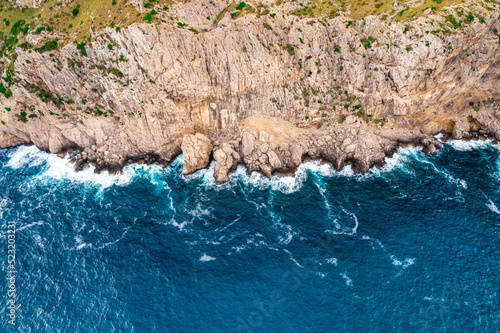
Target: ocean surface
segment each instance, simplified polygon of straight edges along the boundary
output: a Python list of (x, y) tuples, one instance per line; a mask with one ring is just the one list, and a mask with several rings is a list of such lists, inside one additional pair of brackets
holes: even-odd
[[(40, 151), (32, 146), (0, 150), (0, 259), (3, 282), (0, 289), (2, 299), (0, 332), (498, 332), (500, 328), (500, 148), (483, 141), (451, 141), (433, 156), (425, 157), (418, 147), (403, 148), (380, 170), (375, 168), (365, 175), (355, 175), (348, 166), (339, 173), (317, 162), (309, 162), (301, 166), (294, 177), (273, 177), (270, 181), (255, 174), (248, 176), (241, 166), (227, 184), (216, 185), (209, 169), (185, 178), (181, 174), (182, 156), (165, 169), (156, 166), (130, 165), (120, 175), (96, 174), (90, 169), (76, 173), (68, 161)], [(7, 323), (7, 221), (16, 221), (17, 319), (15, 327)]]

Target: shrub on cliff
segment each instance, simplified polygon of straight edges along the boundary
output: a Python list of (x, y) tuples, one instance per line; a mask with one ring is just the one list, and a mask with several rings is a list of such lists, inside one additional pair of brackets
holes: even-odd
[(77, 5), (77, 7), (73, 8), (71, 13), (74, 17), (78, 15), (79, 11), (80, 5)]
[(119, 70), (116, 68), (109, 68), (109, 71), (117, 76), (121, 78), (122, 76), (123, 78), (123, 73)]
[(87, 56), (86, 50), (85, 48), (85, 44), (86, 43), (82, 42), (78, 44), (77, 45), (77, 49), (80, 50), (81, 55), (86, 56)]
[(54, 41), (47, 42), (41, 47), (40, 48), (36, 48), (35, 51), (39, 52), (46, 51), (51, 51), (57, 49), (57, 42), (56, 40), (52, 40)]
[(18, 119), (18, 120), (23, 122), (25, 123), (29, 120), (26, 118), (27, 114), (25, 111), (23, 111), (19, 114), (15, 114), (15, 115)]

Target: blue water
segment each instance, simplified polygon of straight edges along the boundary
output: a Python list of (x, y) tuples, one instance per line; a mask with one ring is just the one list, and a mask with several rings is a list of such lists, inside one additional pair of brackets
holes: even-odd
[[(216, 185), (208, 169), (184, 179), (181, 157), (165, 170), (155, 166), (128, 166), (122, 175), (94, 174), (91, 169), (76, 174), (67, 161), (29, 147), (0, 150), (0, 259), (3, 277), (6, 273), (7, 252), (7, 221), (17, 221), (17, 257), (18, 321), (15, 329), (8, 325), (5, 306), (0, 309), (2, 324), (0, 331), (51, 332), (499, 332), (500, 325), (500, 149), (485, 142), (452, 142), (432, 156), (425, 157), (417, 147), (401, 149), (382, 170), (373, 169), (366, 175), (354, 175), (348, 166), (341, 173), (314, 162), (301, 166), (295, 178), (285, 177), (268, 180), (256, 175), (247, 176), (242, 167), (232, 176), (230, 184)], [(7, 283), (1, 283), (2, 306), (7, 302)]]

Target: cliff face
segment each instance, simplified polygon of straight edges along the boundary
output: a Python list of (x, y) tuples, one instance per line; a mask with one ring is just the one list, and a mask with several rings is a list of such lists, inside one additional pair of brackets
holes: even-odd
[[(500, 93), (499, 8), (481, 12), (486, 19), (481, 22), (477, 18), (456, 29), (441, 15), (430, 15), (401, 23), (389, 23), (373, 15), (349, 24), (345, 17), (306, 19), (289, 15), (292, 4), (275, 7), (276, 16), (248, 14), (234, 19), (223, 10), (231, 3), (219, 2), (213, 5), (179, 4), (169, 9), (179, 21), (160, 24), (135, 24), (120, 31), (108, 28), (98, 33), (82, 48), (73, 43), (52, 51), (18, 50), (10, 98), (0, 97), (0, 147), (32, 143), (55, 154), (76, 148), (84, 152), (75, 157), (80, 167), (89, 162), (105, 167), (119, 168), (127, 163), (143, 159), (149, 162), (167, 163), (180, 153), (185, 134), (201, 133), (209, 139), (189, 135), (189, 149), (201, 142), (208, 157), (194, 156), (196, 167), (190, 168), (189, 173), (203, 166), (199, 162), (215, 157), (218, 181), (227, 180), (227, 172), (240, 162), (268, 176), (275, 171), (292, 171), (305, 157), (322, 158), (340, 169), (347, 162), (352, 162), (355, 170), (364, 171), (393, 152), (400, 142), (422, 144), (430, 154), (440, 145), (431, 136), (440, 132), (448, 133), (456, 138), (466, 138), (477, 132), (500, 138)], [(26, 39), (35, 45), (54, 37), (45, 32), (41, 35), (29, 35)]]

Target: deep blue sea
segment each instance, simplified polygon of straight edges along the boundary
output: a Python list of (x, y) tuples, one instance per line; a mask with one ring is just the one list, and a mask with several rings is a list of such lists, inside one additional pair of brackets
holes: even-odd
[[(182, 156), (168, 167), (129, 165), (121, 175), (96, 174), (90, 169), (76, 173), (68, 161), (40, 151), (34, 147), (22, 147), (0, 150), (0, 260), (2, 272), (0, 316), (2, 320), (1, 332), (355, 332), (498, 332), (500, 328), (500, 148), (483, 141), (452, 141), (434, 155), (427, 157), (416, 147), (402, 148), (381, 170), (374, 168), (366, 175), (355, 175), (348, 166), (339, 173), (317, 162), (309, 162), (300, 167), (295, 177), (273, 177), (270, 181), (255, 174), (248, 176), (241, 166), (227, 184), (216, 185), (209, 169), (186, 178), (181, 175)], [(7, 221), (16, 221), (17, 319), (15, 327), (7, 323)]]

